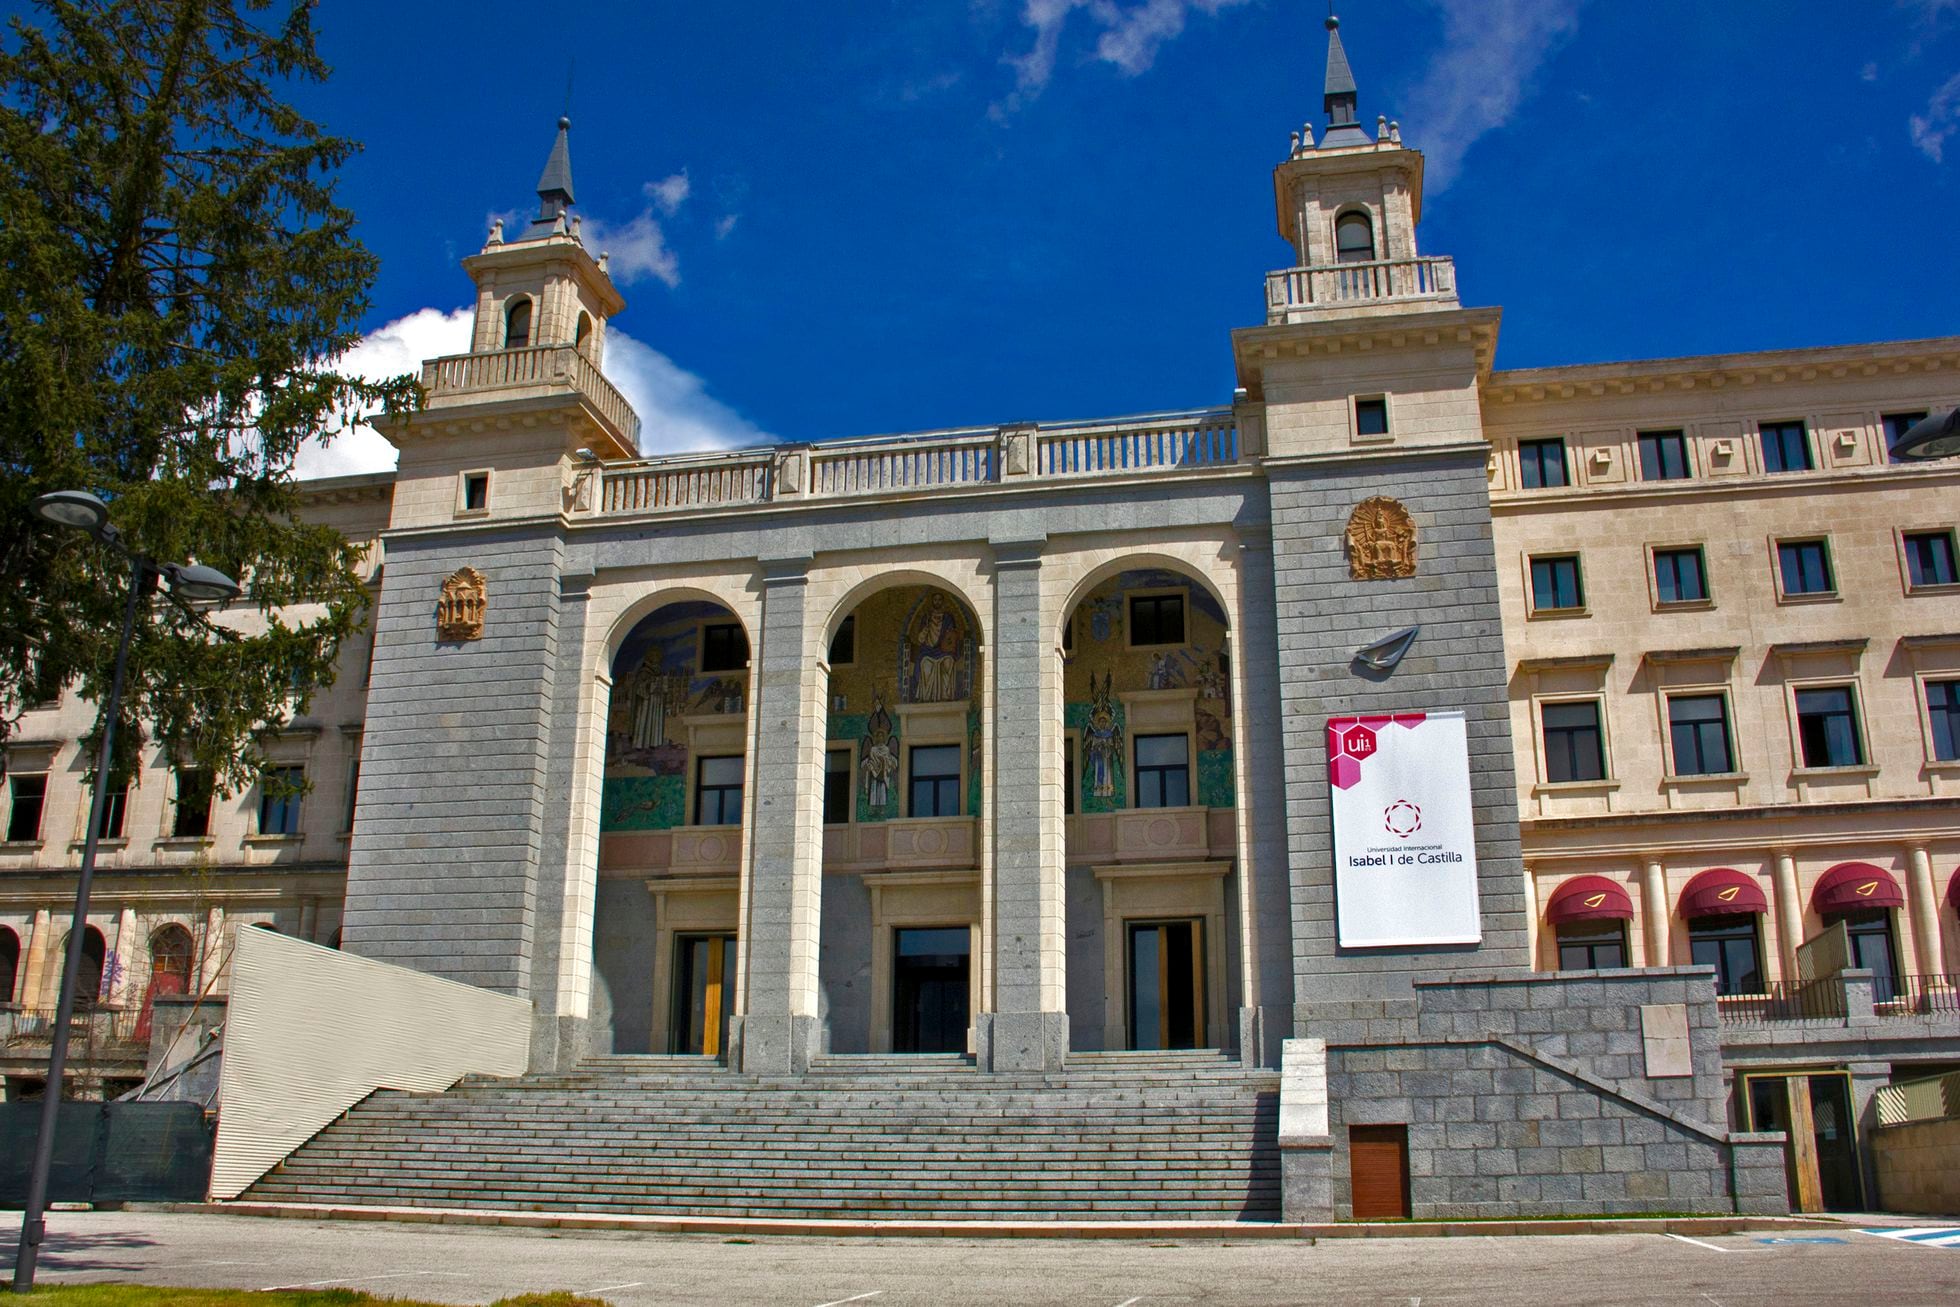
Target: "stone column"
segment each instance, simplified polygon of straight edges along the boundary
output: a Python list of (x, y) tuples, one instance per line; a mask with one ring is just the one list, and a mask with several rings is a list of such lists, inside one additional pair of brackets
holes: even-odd
[(199, 977), (200, 992), (211, 987), (229, 959), (229, 951), (225, 937), (225, 915), (222, 908), (214, 906), (208, 909), (203, 938), (201, 942), (203, 953)]
[(54, 1002), (44, 997), (48, 957), (55, 944), (52, 922), (52, 912), (48, 909), (37, 909), (34, 913), (26, 955), (23, 962), (21, 982), (16, 990), (21, 1006), (54, 1006)]
[(1063, 1064), (1068, 1046), (1065, 976), (1064, 838), (1060, 776), (1061, 702), (1053, 636), (1042, 619), (1040, 567), (1044, 538), (995, 542), (995, 611), (989, 662), (994, 676), (993, 717), (987, 728), (996, 764), (989, 801), (993, 830), (994, 989), (992, 1011), (976, 1015), (976, 1049), (983, 1065), (993, 1070), (1055, 1070)]
[(1663, 865), (1658, 859), (1649, 859), (1644, 863), (1641, 882), (1641, 907), (1643, 918), (1644, 955), (1646, 965), (1656, 967), (1671, 966), (1671, 914), (1669, 910)]
[(1774, 887), (1776, 912), (1780, 936), (1779, 949), (1783, 981), (1789, 985), (1797, 980), (1796, 950), (1803, 941), (1803, 906), (1798, 887), (1794, 857), (1790, 852), (1778, 850), (1775, 854)]
[(109, 957), (113, 960), (104, 997), (110, 1006), (119, 1006), (125, 1001), (136, 951), (135, 945), (137, 933), (135, 910), (125, 905), (118, 914), (115, 937), (110, 946)]
[(1945, 971), (1939, 916), (1939, 905), (1929, 850), (1922, 845), (1909, 849), (1908, 910), (1916, 956), (1916, 972), (1922, 975), (1944, 975)]
[(816, 651), (807, 647), (807, 556), (762, 560), (762, 625), (751, 660), (750, 693), (752, 697), (740, 945), (744, 972), (743, 1009), (731, 1037), (733, 1061), (747, 1074), (801, 1074), (818, 1048), (819, 979), (818, 960), (822, 828), (820, 779), (825, 722), (823, 677)]

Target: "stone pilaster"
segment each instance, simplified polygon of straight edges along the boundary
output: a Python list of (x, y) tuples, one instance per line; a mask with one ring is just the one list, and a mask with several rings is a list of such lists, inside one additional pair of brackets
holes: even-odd
[(1277, 1066), (1282, 1042), (1292, 1033), (1291, 898), (1287, 873), (1286, 818), (1283, 789), (1266, 781), (1282, 774), (1284, 755), (1272, 534), (1265, 524), (1240, 524), (1239, 610), (1231, 632), (1235, 678), (1234, 740), (1242, 756), (1237, 788), (1242, 856), (1238, 864), (1240, 918), (1249, 979), (1239, 1016), (1240, 1056), (1248, 1065)]
[(763, 561), (761, 631), (751, 660), (752, 736), (749, 756), (741, 945), (745, 972), (741, 1016), (731, 1038), (734, 1061), (748, 1074), (796, 1074), (806, 1070), (818, 1043), (818, 945), (822, 840), (820, 778), (825, 725), (823, 675), (807, 629), (807, 556)]
[(1061, 713), (1059, 674), (1053, 636), (1041, 614), (1041, 539), (995, 542), (995, 618), (990, 662), (995, 680), (990, 743), (996, 762), (990, 799), (994, 839), (993, 896), (995, 971), (992, 1011), (976, 1017), (976, 1044), (984, 1065), (996, 1070), (1051, 1070), (1060, 1067), (1066, 1055), (1063, 805), (1059, 777)]

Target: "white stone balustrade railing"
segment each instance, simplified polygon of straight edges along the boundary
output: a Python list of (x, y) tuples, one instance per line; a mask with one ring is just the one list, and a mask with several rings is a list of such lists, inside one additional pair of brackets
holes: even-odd
[(579, 349), (570, 344), (521, 348), (451, 356), (431, 360), (424, 365), (422, 384), (432, 403), (479, 393), (530, 388), (570, 388), (585, 396), (627, 444), (637, 447), (640, 420), (626, 400)]
[(1107, 476), (1233, 466), (1246, 454), (1231, 410), (1223, 409), (1106, 423), (969, 429), (926, 435), (659, 457), (604, 465), (596, 511), (604, 515), (692, 511), (747, 504), (896, 495), (1005, 484), (1037, 478)]
[(1267, 274), (1268, 313), (1270, 322), (1282, 322), (1372, 302), (1433, 301), (1452, 304), (1458, 301), (1452, 257), (1439, 256), (1287, 268)]

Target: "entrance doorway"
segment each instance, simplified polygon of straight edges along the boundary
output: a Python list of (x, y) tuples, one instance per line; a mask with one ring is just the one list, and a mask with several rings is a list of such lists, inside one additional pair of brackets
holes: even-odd
[(1762, 1075), (1745, 1078), (1751, 1130), (1762, 1132), (1786, 1133), (1786, 1176), (1792, 1211), (1861, 1211), (1864, 1206), (1848, 1076), (1843, 1071), (1789, 1075)]
[(1205, 1046), (1205, 1009), (1202, 923), (1195, 918), (1164, 921), (1127, 923), (1129, 1047), (1136, 1050), (1191, 1049)]
[(718, 1056), (725, 1050), (735, 988), (735, 936), (730, 934), (681, 935), (676, 941), (676, 977), (670, 1045), (673, 1053)]
[(964, 925), (953, 927), (899, 928), (894, 930), (892, 1049), (901, 1053), (964, 1053), (967, 1049), (970, 1009), (971, 928)]
[(1407, 1125), (1355, 1125), (1349, 1127), (1349, 1160), (1352, 1215), (1355, 1220), (1407, 1219), (1410, 1215)]

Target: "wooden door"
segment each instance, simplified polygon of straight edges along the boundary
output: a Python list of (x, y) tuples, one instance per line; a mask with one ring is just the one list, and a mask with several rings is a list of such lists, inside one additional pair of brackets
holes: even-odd
[(1407, 1127), (1403, 1125), (1349, 1126), (1349, 1153), (1353, 1218), (1359, 1220), (1406, 1219), (1410, 1216), (1407, 1144)]

